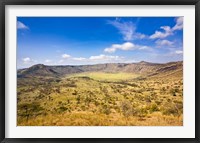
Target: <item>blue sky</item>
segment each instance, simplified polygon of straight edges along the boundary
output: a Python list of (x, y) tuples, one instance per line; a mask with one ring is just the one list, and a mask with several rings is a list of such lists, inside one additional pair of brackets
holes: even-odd
[(24, 68), (29, 67), (35, 64), (56, 65), (79, 65), (105, 63), (130, 63), (144, 61), (159, 63), (164, 63), (174, 61), (179, 61), (183, 60), (183, 17), (17, 17), (17, 68)]

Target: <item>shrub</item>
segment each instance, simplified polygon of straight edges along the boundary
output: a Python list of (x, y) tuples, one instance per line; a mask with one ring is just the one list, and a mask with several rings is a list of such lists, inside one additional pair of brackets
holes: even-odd
[(177, 104), (172, 104), (168, 105), (166, 108), (165, 106), (162, 112), (164, 115), (171, 115), (178, 116), (182, 114), (183, 107), (182, 109), (183, 106), (177, 106)]
[(35, 102), (33, 103), (23, 103), (18, 105), (17, 109), (18, 111), (18, 115), (22, 117), (25, 117), (26, 119), (27, 122), (29, 118), (31, 116), (36, 116), (43, 113), (41, 112), (44, 110), (40, 105), (40, 104)]
[(111, 112), (109, 105), (105, 104), (104, 104), (101, 109), (101, 112), (104, 114), (109, 115)]
[(144, 107), (140, 109), (139, 116), (142, 117), (146, 116), (148, 114), (148, 110), (147, 112), (146, 107), (145, 109)]
[(126, 101), (122, 101), (121, 104), (121, 108), (122, 112), (125, 117), (132, 116), (133, 115), (133, 111), (131, 103), (129, 101), (125, 100)]
[(171, 88), (170, 93), (172, 96), (176, 96), (176, 91), (178, 90), (172, 89)]
[(62, 106), (57, 109), (58, 113), (64, 112), (69, 110), (69, 108)]
[(150, 110), (149, 108), (150, 113), (157, 111), (159, 111), (158, 105), (155, 103), (154, 103), (150, 105)]
[(80, 104), (80, 101), (81, 99), (79, 94), (76, 99), (77, 100), (77, 104)]

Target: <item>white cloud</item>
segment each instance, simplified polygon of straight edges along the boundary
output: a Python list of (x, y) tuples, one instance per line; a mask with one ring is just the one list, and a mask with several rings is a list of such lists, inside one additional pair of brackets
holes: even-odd
[(175, 26), (172, 27), (172, 28), (168, 26), (162, 26), (159, 28), (165, 30), (163, 32), (159, 31), (154, 31), (156, 32), (149, 37), (151, 39), (161, 38), (159, 39), (165, 38), (171, 35), (173, 35), (173, 33), (174, 31), (183, 29), (183, 17), (178, 17), (177, 19), (176, 17), (176, 22)]
[(106, 55), (101, 54), (101, 55), (96, 56), (92, 56), (88, 59), (91, 60), (101, 60), (105, 61), (112, 60), (119, 60), (123, 58), (123, 57), (116, 56), (112, 56)]
[(24, 63), (27, 63), (31, 61), (32, 60), (28, 57), (22, 59)]
[(71, 56), (67, 54), (64, 54), (63, 53), (62, 58), (66, 59), (71, 57)]
[(175, 43), (168, 40), (157, 40), (155, 43), (159, 46), (171, 46)]
[(147, 37), (145, 34), (137, 33), (135, 33), (136, 37), (140, 38), (138, 39), (143, 39)]
[(17, 21), (17, 29), (29, 29), (28, 26), (27, 26), (23, 23), (19, 21)]
[(183, 29), (183, 17), (180, 17), (176, 19), (176, 25), (171, 29), (174, 30), (179, 30)]
[(146, 37), (146, 35), (139, 33), (135, 32), (136, 28), (134, 24), (131, 22), (119, 22), (119, 20), (117, 19), (114, 21), (109, 21), (107, 22), (117, 28), (122, 35), (123, 35), (123, 39), (126, 41), (128, 41), (136, 39), (142, 39)]
[(138, 60), (130, 59), (126, 60), (122, 63), (135, 63), (140, 62)]
[(183, 54), (183, 51), (182, 50), (178, 50), (174, 52), (177, 54)]
[(122, 44), (113, 44), (111, 47), (107, 48), (104, 49), (104, 52), (113, 53), (118, 49), (121, 50), (131, 50), (140, 49), (138, 50), (150, 49), (150, 47), (141, 45), (136, 45), (133, 43), (130, 42), (126, 42)]
[(58, 63), (63, 63), (65, 61), (63, 60), (59, 60)]
[(73, 58), (73, 60), (82, 61), (86, 60), (86, 58), (80, 57), (78, 58)]
[(45, 63), (50, 63), (52, 61), (48, 59), (47, 60), (46, 58)]
[(105, 52), (112, 53), (116, 51), (117, 49), (126, 50), (132, 50), (136, 47), (135, 46), (133, 43), (129, 42), (126, 42), (122, 44), (113, 44), (111, 47), (104, 49)]
[(151, 48), (147, 46), (144, 46), (136, 45), (136, 49), (137, 48), (140, 50), (151, 50)]
[(63, 65), (87, 65), (94, 64), (111, 63), (123, 63), (131, 59), (126, 59), (125, 57), (114, 55), (98, 54), (100, 55), (92, 55), (88, 57), (72, 57), (67, 60), (64, 59), (58, 60), (56, 64)]
[(165, 38), (169, 36), (169, 35), (173, 35), (173, 33), (170, 27), (168, 26), (162, 26), (159, 28), (164, 30), (164, 32), (158, 31), (154, 31), (156, 32), (149, 37), (151, 39), (161, 38)]
[(32, 59), (29, 57), (24, 57), (26, 58), (22, 58), (22, 63), (26, 65), (37, 63), (37, 60)]

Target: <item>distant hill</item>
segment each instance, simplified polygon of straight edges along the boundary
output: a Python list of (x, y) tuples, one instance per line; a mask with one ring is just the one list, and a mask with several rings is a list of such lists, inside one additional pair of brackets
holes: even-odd
[(64, 66), (49, 66), (41, 64), (34, 65), (29, 68), (21, 69), (17, 71), (17, 75), (19, 78), (22, 77), (26, 77), (43, 76), (56, 77), (63, 76), (69, 74), (87, 72), (112, 72), (110, 73), (120, 72), (135, 73), (147, 76), (153, 76), (167, 73), (167, 74), (171, 73), (182, 72), (183, 70), (183, 63), (182, 61), (166, 63), (165, 64), (151, 63), (143, 61), (142, 61), (138, 63), (108, 63), (104, 64), (86, 65), (72, 66), (68, 65)]

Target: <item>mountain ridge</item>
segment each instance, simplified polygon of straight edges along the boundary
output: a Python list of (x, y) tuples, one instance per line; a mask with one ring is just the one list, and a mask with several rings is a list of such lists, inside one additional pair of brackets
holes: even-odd
[(183, 65), (183, 61), (172, 62), (164, 63), (152, 63), (144, 61), (140, 61), (142, 62), (134, 63), (106, 63), (102, 64), (86, 65), (58, 65), (52, 66), (41, 64), (37, 64), (32, 66), (28, 68), (17, 70), (17, 75), (20, 79), (20, 77), (40, 76), (52, 76), (52, 77), (65, 75), (70, 74), (85, 72), (119, 72), (136, 73), (145, 75), (152, 74), (160, 73), (178, 70), (182, 70)]

